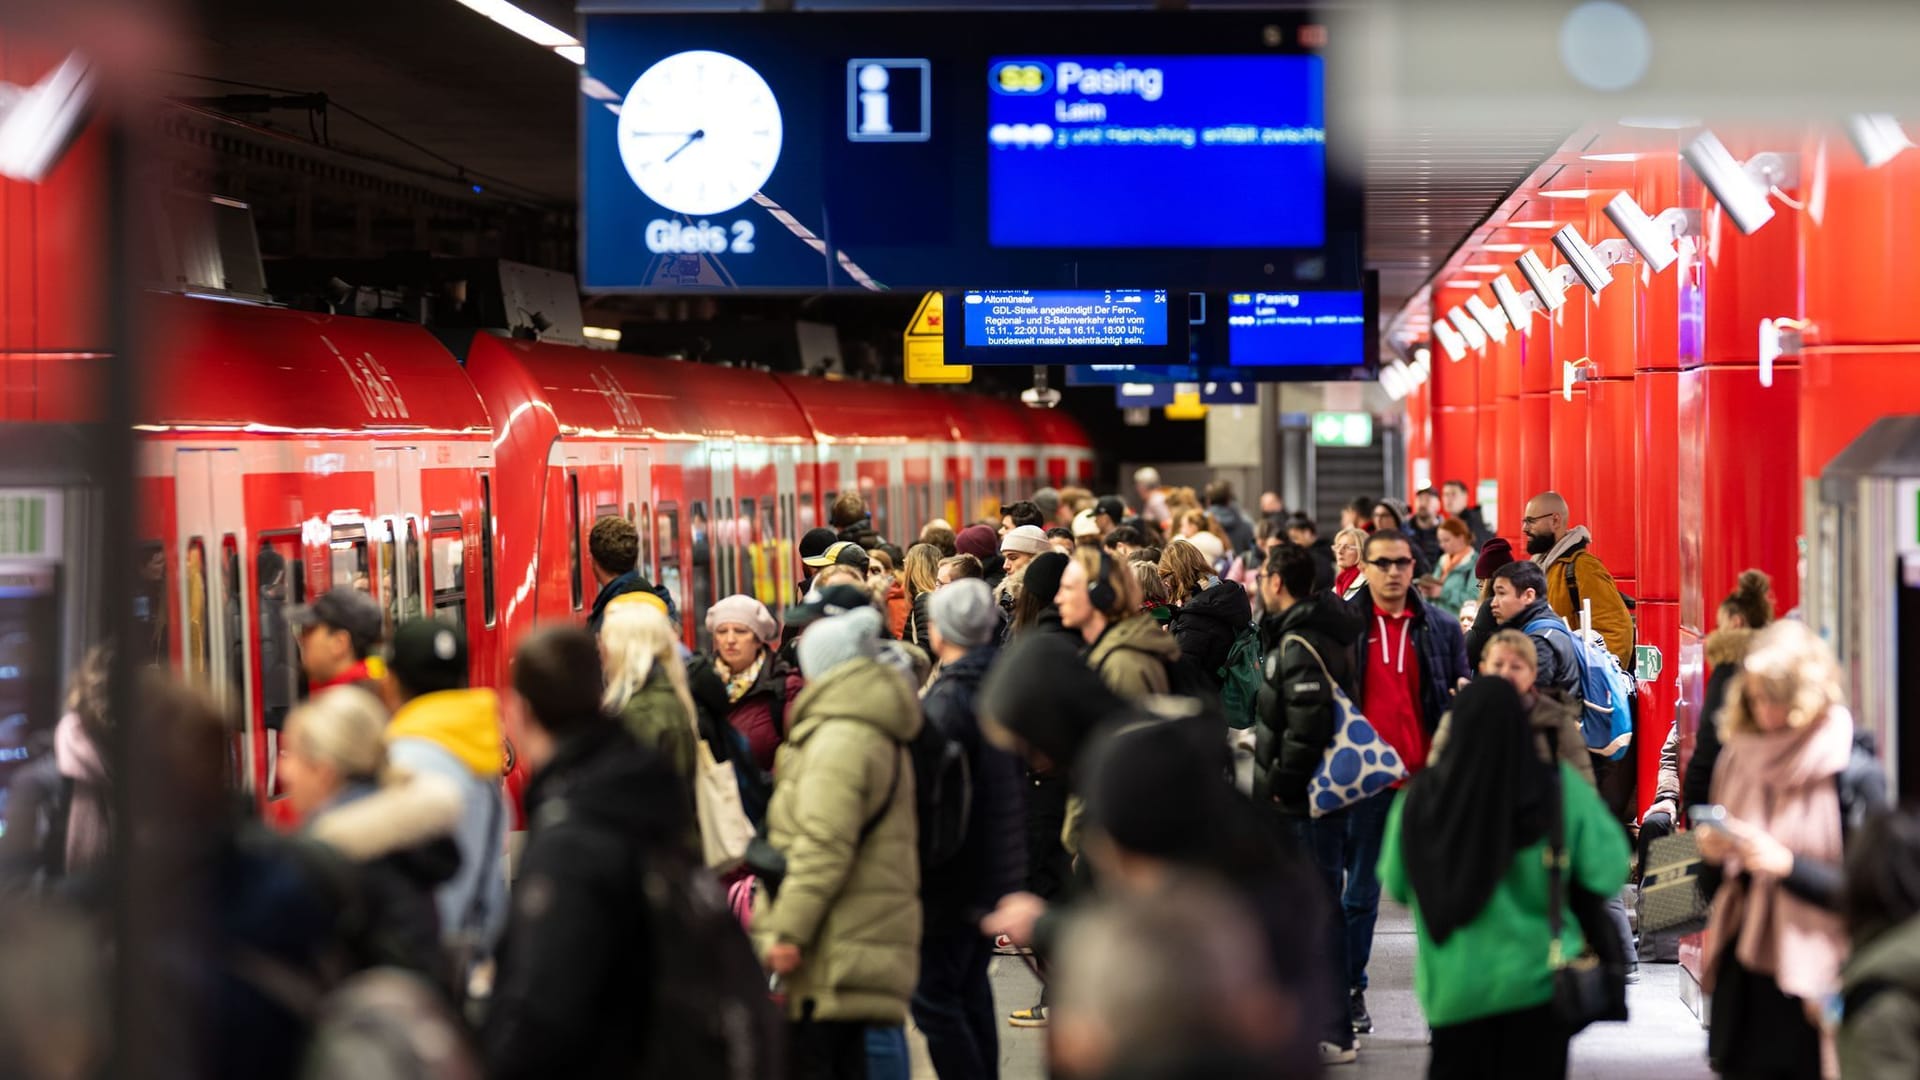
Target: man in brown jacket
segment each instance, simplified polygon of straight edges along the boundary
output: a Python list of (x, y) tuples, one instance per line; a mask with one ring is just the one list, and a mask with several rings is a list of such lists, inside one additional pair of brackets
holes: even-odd
[(1592, 602), (1592, 629), (1598, 632), (1626, 671), (1633, 671), (1634, 634), (1631, 614), (1607, 567), (1590, 551), (1591, 535), (1584, 526), (1570, 527), (1570, 508), (1563, 497), (1549, 490), (1529, 500), (1522, 521), (1529, 554), (1546, 575), (1548, 605), (1574, 628), (1580, 625), (1582, 601)]

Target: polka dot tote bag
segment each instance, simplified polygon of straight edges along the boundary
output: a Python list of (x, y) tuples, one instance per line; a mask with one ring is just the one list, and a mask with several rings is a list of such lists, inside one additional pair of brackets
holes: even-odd
[(1300, 635), (1288, 635), (1282, 640), (1296, 642), (1313, 656), (1332, 690), (1336, 719), (1334, 735), (1307, 786), (1310, 814), (1315, 818), (1339, 811), (1406, 778), (1409, 774), (1397, 753), (1387, 744), (1331, 676), (1321, 655)]

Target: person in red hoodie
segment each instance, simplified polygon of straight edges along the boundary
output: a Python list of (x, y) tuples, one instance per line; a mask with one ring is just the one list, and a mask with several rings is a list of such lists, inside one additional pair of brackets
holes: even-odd
[[(1427, 761), (1432, 737), (1460, 680), (1470, 677), (1463, 632), (1455, 616), (1422, 600), (1412, 587), (1416, 557), (1410, 540), (1402, 531), (1382, 530), (1368, 539), (1361, 559), (1366, 583), (1349, 602), (1350, 611), (1363, 621), (1355, 646), (1355, 694), (1362, 713), (1414, 773)], [(1347, 929), (1351, 1013), (1356, 1033), (1369, 1033), (1373, 1027), (1363, 998), (1381, 889), (1376, 874), (1387, 817), (1395, 792), (1386, 790), (1354, 805), (1348, 813), (1349, 845), (1342, 905)]]

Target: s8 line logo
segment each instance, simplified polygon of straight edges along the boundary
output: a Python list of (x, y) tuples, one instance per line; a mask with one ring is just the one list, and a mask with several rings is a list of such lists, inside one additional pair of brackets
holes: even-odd
[(1050, 66), (1044, 63), (1032, 61), (1003, 61), (994, 65), (989, 72), (989, 84), (998, 93), (1013, 95), (1028, 95), (1045, 93), (1052, 86), (1052, 72)]

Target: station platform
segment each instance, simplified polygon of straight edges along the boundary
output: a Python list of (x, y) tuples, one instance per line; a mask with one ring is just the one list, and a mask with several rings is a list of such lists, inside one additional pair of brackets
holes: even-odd
[[(1624, 1080), (1652, 1075), (1669, 1080), (1711, 1080), (1713, 1074), (1705, 1060), (1706, 1033), (1678, 995), (1681, 968), (1674, 964), (1643, 964), (1641, 982), (1629, 988), (1630, 1022), (1593, 1026), (1572, 1042), (1569, 1080)], [(1427, 1030), (1412, 992), (1416, 939), (1408, 909), (1383, 902), (1376, 934), (1368, 1002), (1377, 1029), (1373, 1035), (1361, 1037), (1361, 1055), (1354, 1065), (1328, 1068), (1328, 1080), (1407, 1080), (1424, 1075), (1427, 1059)], [(1045, 1032), (1003, 1026), (1000, 1031), (1001, 1080), (1038, 1080), (1045, 1077)], [(1000, 1015), (1037, 1001), (1038, 982), (1019, 958), (994, 957), (990, 974)], [(910, 1033), (914, 1080), (937, 1080), (917, 1033)]]

